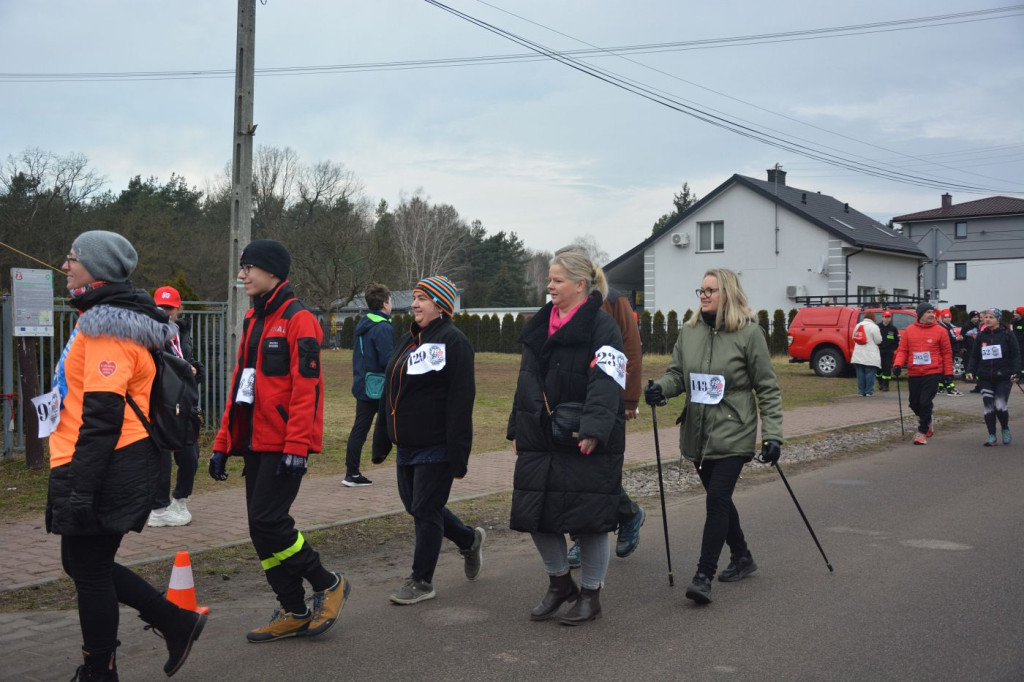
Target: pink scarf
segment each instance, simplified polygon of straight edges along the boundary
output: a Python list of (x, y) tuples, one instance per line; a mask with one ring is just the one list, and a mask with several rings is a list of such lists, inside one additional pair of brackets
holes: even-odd
[(579, 309), (587, 299), (584, 299), (562, 317), (557, 306), (553, 306), (549, 320), (548, 331), (548, 337), (552, 336), (555, 332), (569, 321)]

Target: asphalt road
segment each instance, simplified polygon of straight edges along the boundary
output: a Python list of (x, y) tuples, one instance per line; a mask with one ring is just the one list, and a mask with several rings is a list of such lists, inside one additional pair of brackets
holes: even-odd
[[(739, 584), (714, 583), (713, 604), (697, 608), (683, 596), (696, 563), (703, 517), (703, 496), (674, 499), (667, 508), (676, 586), (668, 587), (660, 509), (651, 503), (640, 547), (630, 559), (612, 559), (602, 600), (605, 614), (597, 621), (578, 628), (528, 621), (528, 610), (539, 601), (548, 583), (529, 537), (497, 532), (487, 546), (481, 579), (469, 584), (462, 575), (461, 558), (450, 545), (445, 547), (435, 580), (438, 598), (408, 608), (390, 605), (386, 597), (402, 581), (409, 556), (382, 556), (348, 569), (355, 588), (336, 628), (320, 638), (247, 645), (244, 631), (267, 618), (273, 606), (268, 591), (215, 605), (208, 628), (176, 680), (681, 680), (1024, 680), (1024, 582), (1021, 578), (1024, 513), (1024, 444), (984, 449), (981, 425), (957, 434), (940, 434), (927, 446), (900, 445), (883, 452), (844, 460), (788, 477), (836, 572), (830, 573), (779, 479), (738, 490), (736, 501), (759, 571)], [(121, 630), (126, 646), (119, 662), (122, 681), (162, 679), (163, 644), (138, 628), (134, 618), (124, 618)], [(54, 678), (67, 679), (63, 665)]]

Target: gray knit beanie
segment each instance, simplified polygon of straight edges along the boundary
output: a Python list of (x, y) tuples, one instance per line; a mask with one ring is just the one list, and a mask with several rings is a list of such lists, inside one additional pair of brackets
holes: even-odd
[(138, 255), (131, 243), (124, 237), (114, 232), (99, 230), (83, 232), (74, 241), (71, 248), (73, 253), (81, 263), (96, 280), (114, 283), (127, 281), (137, 265)]
[(917, 317), (919, 320), (928, 310), (935, 310), (934, 306), (930, 303), (926, 302), (923, 302), (918, 305), (916, 309)]

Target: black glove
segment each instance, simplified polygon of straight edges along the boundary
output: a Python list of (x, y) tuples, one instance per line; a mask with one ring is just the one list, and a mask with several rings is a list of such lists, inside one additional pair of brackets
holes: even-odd
[(771, 464), (777, 463), (781, 455), (781, 445), (780, 441), (773, 439), (764, 440), (761, 451), (758, 458), (762, 463)]
[(72, 491), (69, 497), (68, 505), (73, 522), (75, 527), (79, 529), (87, 529), (94, 528), (97, 524), (95, 504), (95, 493), (87, 492)]
[(667, 400), (660, 385), (651, 380), (650, 379), (644, 391), (645, 402), (649, 405), (654, 406), (663, 406), (667, 404)]
[(894, 365), (891, 370), (892, 376), (897, 377), (901, 376), (900, 375), (902, 370), (901, 366), (897, 365)]
[(214, 451), (209, 462), (208, 472), (212, 479), (216, 481), (222, 481), (227, 480), (228, 476), (226, 469), (227, 458), (228, 456), (226, 453)]
[(306, 458), (301, 456), (288, 454), (283, 454), (276, 470), (276, 475), (281, 476), (283, 475), (301, 477), (307, 472), (307, 462)]
[(943, 383), (944, 385), (948, 385), (952, 384), (954, 380), (953, 376), (949, 375), (945, 375), (943, 378)]

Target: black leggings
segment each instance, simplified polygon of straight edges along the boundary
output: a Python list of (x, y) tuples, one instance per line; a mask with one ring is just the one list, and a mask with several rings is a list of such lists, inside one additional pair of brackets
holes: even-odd
[(166, 600), (162, 594), (135, 573), (114, 561), (123, 535), (61, 536), (61, 557), (64, 570), (75, 581), (80, 625), (83, 637), (83, 650), (90, 655), (106, 659), (118, 646), (119, 602), (137, 610), (143, 620), (164, 630), (178, 614), (178, 607)]
[(704, 527), (700, 558), (697, 571), (713, 578), (716, 573), (719, 557), (724, 545), (728, 544), (732, 557), (745, 555), (748, 550), (736, 507), (732, 501), (732, 495), (741, 470), (749, 458), (740, 456), (735, 456), (712, 460), (705, 460), (697, 471), (706, 493), (706, 519)]
[(997, 418), (1002, 429), (1009, 429), (1008, 401), (1011, 390), (1011, 381), (1008, 379), (1000, 381), (979, 380), (984, 408), (984, 418), (989, 434), (995, 435)]

